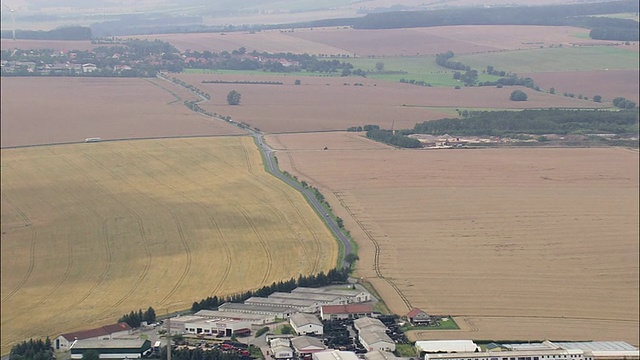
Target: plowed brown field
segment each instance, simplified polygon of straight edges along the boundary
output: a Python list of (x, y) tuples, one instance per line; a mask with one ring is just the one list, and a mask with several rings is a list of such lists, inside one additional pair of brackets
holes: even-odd
[(450, 50), (458, 54), (506, 50), (537, 48), (541, 46), (583, 44), (610, 44), (610, 41), (592, 40), (588, 38), (588, 29), (560, 26), (534, 26), (488, 25), (486, 26), (452, 26), (420, 28), (371, 30), (361, 30), (346, 28), (326, 28), (298, 29), (282, 32), (278, 30), (253, 33), (243, 32), (196, 34), (174, 34), (137, 36), (146, 39), (158, 39), (169, 42), (181, 50), (212, 51), (230, 51), (244, 46), (248, 51), (286, 52), (337, 55), (378, 56), (408, 56), (436, 54)]
[[(513, 109), (558, 107), (595, 108), (605, 106), (594, 102), (547, 94), (524, 88), (530, 98), (525, 102), (509, 101), (510, 93), (516, 88), (475, 87), (456, 90), (452, 88), (433, 88), (362, 78), (224, 75), (206, 74), (177, 74), (175, 76), (211, 94), (212, 100), (200, 105), (211, 112), (231, 116), (234, 121), (245, 122), (266, 132), (295, 132), (325, 130), (342, 130), (355, 125), (378, 124), (389, 129), (395, 120), (395, 128), (413, 128), (416, 123), (451, 116), (455, 108), (500, 108)], [(281, 81), (285, 85), (219, 84), (203, 84), (202, 80), (251, 81)], [(231, 90), (236, 90), (242, 94), (241, 105), (232, 107), (226, 103), (226, 95)], [(301, 79), (302, 85), (294, 85), (294, 79)], [(353, 86), (359, 82), (364, 86)]]
[(620, 96), (638, 102), (640, 98), (640, 88), (638, 80), (640, 76), (639, 70), (609, 70), (607, 71), (548, 72), (524, 74), (520, 76), (533, 78), (536, 83), (543, 88), (548, 89), (554, 86), (557, 93), (561, 93), (568, 92), (576, 95), (581, 94), (590, 98), (596, 95), (602, 96), (604, 101), (610, 101), (614, 98)]
[[(226, 135), (245, 134), (241, 130), (228, 124), (195, 114), (183, 105), (183, 99), (195, 99), (194, 95), (169, 82), (155, 79), (57, 78), (3, 78), (0, 82), (1, 90), (1, 115), (0, 119), (2, 147), (10, 146), (82, 141), (90, 137), (100, 137), (106, 139), (199, 135)], [(173, 96), (169, 91), (173, 92), (178, 97)]]
[[(268, 136), (267, 141), (280, 150), (277, 154), (281, 168), (320, 188), (359, 244), (358, 273), (375, 285), (393, 312), (404, 314), (414, 305), (430, 313), (455, 315), (463, 331), (413, 333), (415, 338), (532, 339), (622, 340), (637, 344), (639, 319), (638, 238), (639, 234), (638, 151), (617, 148), (585, 149), (555, 148), (414, 151), (393, 149), (358, 138), (358, 133), (337, 134), (285, 134)], [(329, 150), (318, 150), (323, 143)]]

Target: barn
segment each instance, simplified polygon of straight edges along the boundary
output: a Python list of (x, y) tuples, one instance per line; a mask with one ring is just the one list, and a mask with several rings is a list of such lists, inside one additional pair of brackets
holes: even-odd
[(338, 305), (329, 305), (321, 306), (321, 316), (322, 320), (329, 320), (357, 318), (373, 315), (373, 306), (369, 303), (365, 304), (360, 304)]
[(305, 336), (299, 336), (291, 339), (291, 343), (294, 350), (298, 357), (302, 358), (306, 358), (311, 357), (312, 354), (317, 352), (326, 350), (327, 348), (322, 342), (321, 340), (313, 337)]
[(290, 324), (294, 330), (298, 335), (306, 335), (310, 334), (319, 335), (323, 335), (323, 325), (321, 321), (314, 315), (303, 313), (297, 313), (290, 316)]
[(69, 349), (72, 343), (76, 340), (109, 340), (120, 337), (125, 336), (130, 334), (132, 329), (127, 323), (122, 322), (117, 324), (108, 325), (97, 328), (79, 331), (62, 334), (55, 338), (53, 342), (54, 351), (65, 351)]
[(360, 342), (364, 348), (368, 351), (384, 351), (391, 352), (395, 351), (396, 345), (394, 341), (383, 331), (378, 330), (370, 331), (365, 330), (359, 333), (358, 337)]

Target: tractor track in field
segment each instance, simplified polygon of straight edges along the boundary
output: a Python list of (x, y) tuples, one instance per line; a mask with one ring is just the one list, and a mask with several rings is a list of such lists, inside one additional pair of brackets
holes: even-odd
[[(112, 261), (112, 252), (109, 240), (109, 233), (107, 223), (103, 216), (93, 209), (84, 205), (82, 206), (99, 218), (102, 224), (102, 228), (106, 258), (106, 264), (105, 268), (100, 275), (98, 279), (89, 289), (86, 293), (75, 301), (69, 308), (72, 308), (81, 303), (94, 293), (97, 288), (103, 283), (107, 275), (111, 269)], [(58, 154), (59, 158), (61, 159), (70, 166), (74, 168), (88, 180), (97, 191), (101, 192), (109, 198), (113, 199), (113, 197), (106, 193), (99, 184), (80, 170), (78, 166), (72, 162), (62, 154)], [(77, 199), (76, 195), (72, 190), (65, 188), (66, 192), (75, 199)]]
[(29, 261), (29, 265), (26, 273), (15, 288), (10, 291), (2, 300), (1, 303), (4, 303), (10, 299), (22, 288), (32, 275), (35, 264), (35, 256), (37, 241), (37, 232), (31, 223), (29, 218), (23, 211), (23, 210), (16, 205), (7, 197), (5, 193), (0, 191), (0, 194), (7, 204), (8, 204), (15, 210), (18, 215), (23, 221), (26, 227), (30, 229), (31, 236), (30, 240)]
[(267, 268), (259, 286), (262, 286), (266, 284), (272, 269), (273, 264), (273, 260), (272, 255), (267, 244), (260, 234), (254, 223), (250, 218), (246, 211), (240, 204), (234, 203), (234, 206), (242, 215), (251, 228), (254, 234), (264, 249), (267, 257)]
[[(304, 224), (308, 231), (312, 236), (316, 245), (318, 252), (321, 248), (321, 243), (315, 232), (304, 216), (302, 215), (300, 211), (295, 205), (290, 196), (283, 190), (269, 183), (260, 177), (256, 177), (255, 179), (271, 189), (281, 193)], [(313, 257), (302, 240), (296, 235), (296, 239), (300, 244), (306, 257), (312, 256), (313, 262), (312, 271), (314, 273), (318, 272), (320, 258), (317, 255)], [(273, 209), (279, 217), (289, 225), (290, 230), (295, 234), (293, 231), (292, 224), (281, 211), (277, 209), (271, 204), (265, 203), (268, 206)], [(248, 165), (248, 169), (249, 173), (253, 174), (249, 153), (244, 143), (240, 139), (245, 158)]]
[(380, 268), (380, 253), (381, 251), (379, 243), (371, 233), (362, 223), (351, 209), (342, 198), (340, 194), (336, 191), (332, 191), (335, 197), (337, 198), (341, 205), (348, 213), (351, 217), (357, 224), (374, 246), (374, 269), (377, 277), (382, 279), (390, 285), (402, 300), (406, 306), (408, 310), (412, 310), (412, 306), (410, 302), (407, 297), (403, 294), (395, 283), (383, 275)]
[[(135, 293), (135, 291), (147, 275), (150, 269), (152, 261), (151, 254), (149, 247), (149, 240), (146, 234), (142, 218), (138, 212), (131, 207), (119, 200), (116, 196), (110, 195), (109, 197), (115, 202), (129, 211), (133, 216), (138, 226), (140, 236), (142, 241), (146, 259), (141, 273), (129, 290), (115, 303), (110, 306), (110, 309), (117, 307), (123, 303)], [(129, 183), (126, 178), (118, 174), (105, 166), (98, 160), (84, 153), (83, 157), (107, 173), (118, 176), (124, 182)], [(85, 175), (96, 186), (101, 189), (103, 193), (107, 194), (106, 190), (91, 178)], [(107, 309), (100, 314), (104, 314), (108, 312)], [(131, 188), (139, 193), (134, 187), (128, 186)], [(109, 266), (111, 263), (111, 259), (109, 259)]]

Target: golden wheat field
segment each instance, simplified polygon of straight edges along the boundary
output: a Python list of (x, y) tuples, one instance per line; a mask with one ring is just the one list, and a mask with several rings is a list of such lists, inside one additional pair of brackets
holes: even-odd
[(301, 195), (264, 171), (260, 154), (251, 137), (237, 137), (108, 142), (2, 150), (1, 217), (2, 303), (1, 312), (2, 353), (6, 353), (12, 343), (31, 337), (56, 336), (60, 333), (115, 322), (122, 314), (152, 305), (158, 314), (189, 308), (193, 302), (212, 295), (230, 294), (257, 288), (271, 282), (332, 269), (337, 263), (338, 244)]
[(455, 316), (462, 331), (424, 331), (412, 334), (413, 340), (422, 338), (622, 340), (638, 344), (639, 248), (638, 151), (619, 148), (521, 148), (438, 150), (400, 150), (370, 141), (355, 133), (269, 135), (266, 140), (277, 150), (280, 167), (319, 188), (359, 245), (358, 274), (372, 283), (393, 312), (404, 315), (414, 305), (430, 313)]

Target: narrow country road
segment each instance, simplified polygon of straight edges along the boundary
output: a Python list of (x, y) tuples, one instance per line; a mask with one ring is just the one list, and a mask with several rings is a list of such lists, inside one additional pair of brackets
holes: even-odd
[[(255, 139), (260, 150), (264, 153), (268, 172), (295, 189), (301, 192), (308, 201), (328, 226), (338, 240), (343, 244), (344, 252), (344, 256), (353, 252), (353, 248), (351, 243), (344, 233), (341, 231), (336, 222), (325, 210), (312, 192), (308, 189), (303, 187), (297, 182), (286, 176), (277, 168), (273, 149), (268, 146), (264, 141), (262, 134), (251, 129), (246, 129)], [(343, 260), (343, 266), (349, 266), (349, 263)]]
[[(338, 226), (336, 222), (325, 210), (312, 192), (308, 189), (303, 187), (297, 182), (283, 174), (276, 165), (274, 150), (265, 143), (261, 132), (243, 126), (231, 120), (223, 120), (210, 115), (195, 111), (197, 113), (203, 116), (219, 121), (227, 122), (243, 129), (253, 136), (260, 151), (264, 153), (268, 172), (288, 185), (302, 193), (303, 195), (327, 225), (336, 238), (341, 242), (344, 250), (344, 257), (349, 254), (353, 253), (353, 247), (351, 242)], [(201, 99), (197, 103), (207, 102), (209, 99), (197, 93), (181, 84), (174, 84), (184, 87), (195, 94)], [(157, 78), (174, 83), (165, 76), (159, 76)], [(343, 266), (349, 266), (349, 263), (343, 259)]]

